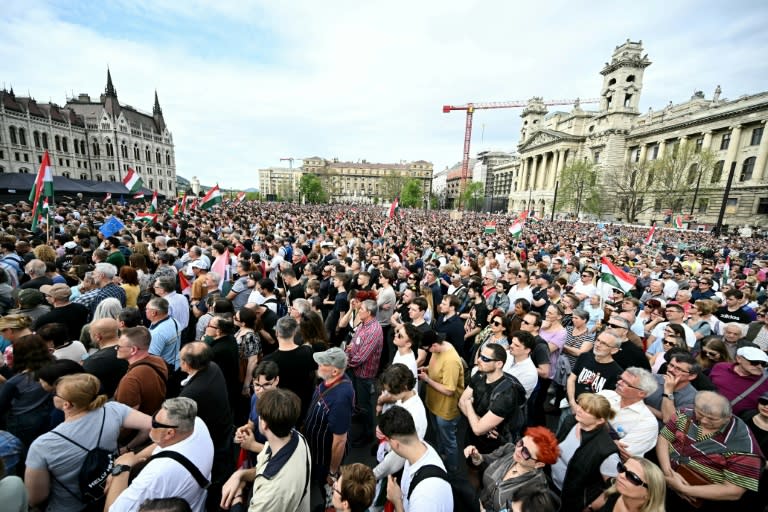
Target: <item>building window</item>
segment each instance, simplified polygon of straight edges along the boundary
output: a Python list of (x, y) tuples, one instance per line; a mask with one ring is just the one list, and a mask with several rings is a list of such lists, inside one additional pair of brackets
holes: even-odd
[(113, 146), (110, 140), (108, 138), (105, 143), (106, 155), (110, 157), (114, 157), (114, 151)]
[(148, 182), (148, 188), (153, 189), (154, 189), (154, 183), (153, 179), (149, 179)]
[(166, 155), (166, 165), (171, 165), (171, 159), (170, 154), (167, 150)]
[(116, 179), (114, 175), (110, 175), (110, 180), (111, 182), (115, 182), (116, 180)]
[(698, 204), (698, 211), (700, 214), (704, 214), (707, 212), (709, 204), (709, 199), (707, 198), (700, 198)]
[(641, 154), (640, 148), (636, 148), (633, 152), (633, 160), (635, 163), (639, 162), (640, 158), (640, 152)]
[(88, 179), (87, 174), (83, 173), (80, 174), (80, 179), (83, 180), (84, 180)]
[(64, 152), (68, 152), (69, 151), (68, 146), (68, 141), (67, 137), (62, 137), (62, 148)]
[(102, 182), (103, 180), (102, 176), (99, 174), (98, 173), (95, 177), (97, 182)]
[(654, 210), (655, 212), (659, 212), (661, 211), (662, 201), (661, 199), (656, 199), (654, 202)]
[(61, 140), (60, 136), (56, 135), (54, 138), (55, 143), (55, 147), (56, 151), (61, 151)]
[(27, 168), (20, 168), (19, 171), (19, 173), (25, 174), (29, 174), (29, 169)]
[(626, 94), (625, 97), (624, 103), (624, 107), (627, 108), (631, 107), (631, 102), (633, 95), (631, 94)]
[(699, 153), (702, 151), (703, 147), (703, 137), (700, 137), (696, 139), (695, 144), (695, 150), (694, 148), (695, 153)]
[(151, 175), (153, 172), (151, 167), (147, 167), (147, 174)]
[[(768, 197), (761, 197), (763, 198), (759, 198), (758, 208), (756, 213), (759, 214), (768, 214)], [(2, 170), (2, 168), (0, 168), (0, 172), (4, 172)]]
[(23, 157), (25, 162), (29, 162), (29, 154), (25, 153), (24, 152)]
[(731, 134), (730, 132), (723, 134), (721, 141), (720, 150), (727, 150), (729, 146), (730, 142)]
[(84, 155), (86, 154), (86, 144), (85, 140), (81, 140), (80, 142), (80, 146), (81, 154)]
[(66, 166), (69, 167), (70, 167), (70, 161), (68, 158), (66, 161)]
[(49, 149), (48, 136), (48, 134), (47, 133), (43, 133), (42, 136), (42, 141), (43, 149)]
[(170, 177), (172, 176), (172, 174), (171, 170), (167, 170), (167, 176)]
[(14, 153), (15, 161), (20, 161), (20, 154), (19, 152), (16, 152)]
[(720, 160), (714, 166), (711, 179), (711, 183), (717, 183), (721, 180), (724, 166), (724, 160)]
[(4, 173), (5, 172), (5, 168), (1, 166), (0, 167), (0, 173)]
[(689, 185), (691, 185), (696, 181), (698, 168), (698, 164), (694, 162), (689, 168), (687, 177), (687, 181)]
[(71, 176), (69, 172), (64, 172), (62, 173), (63, 177), (70, 178)]
[(159, 180), (158, 182), (158, 186), (159, 190), (164, 190), (164, 184), (162, 180)]
[(92, 149), (93, 155), (97, 157), (100, 156), (100, 148), (98, 143), (95, 139), (92, 143)]
[(659, 149), (659, 145), (657, 144), (651, 147), (651, 155), (650, 159), (652, 160), (656, 160), (658, 157)]
[(148, 145), (145, 150), (146, 161), (149, 162), (151, 162), (151, 151)]
[(121, 155), (125, 158), (127, 159), (128, 157), (128, 151), (127, 146), (124, 141), (121, 144)]
[(26, 138), (26, 134), (24, 128), (19, 128), (18, 134), (19, 136), (19, 141), (20, 145), (25, 146), (27, 145)]
[(80, 168), (81, 168), (81, 162), (82, 161), (78, 160), (75, 162), (77, 163), (77, 167)]
[(740, 177), (740, 181), (749, 181), (752, 177), (755, 165), (756, 157), (748, 157), (743, 163), (742, 169)]
[(134, 147), (134, 158), (135, 160), (140, 161), (140, 150), (137, 144)]
[(18, 143), (17, 134), (16, 128), (14, 126), (10, 126), (9, 128), (9, 132), (11, 144), (16, 144)]
[[(38, 163), (42, 163), (42, 157), (43, 159), (42, 155), (39, 155), (38, 158)], [(0, 153), (0, 157), (1, 159), (1, 155)]]
[(162, 163), (161, 158), (161, 153), (159, 149), (157, 149), (156, 152), (156, 162), (157, 164), (161, 164)]
[(600, 153), (599, 151), (595, 151), (594, 154), (594, 163), (599, 163), (600, 161)]
[(761, 126), (753, 129), (750, 141), (750, 145), (759, 145), (761, 141), (764, 129), (764, 128), (765, 127)]
[(75, 154), (78, 155), (79, 153), (79, 144), (77, 140), (75, 139), (73, 139), (73, 145)]
[(33, 133), (33, 137), (35, 148), (39, 149), (41, 147), (40, 140), (40, 135), (38, 131), (34, 131)]

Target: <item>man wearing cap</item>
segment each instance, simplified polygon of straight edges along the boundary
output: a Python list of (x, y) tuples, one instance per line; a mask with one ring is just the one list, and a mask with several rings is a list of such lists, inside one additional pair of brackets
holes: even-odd
[(35, 330), (48, 323), (61, 323), (66, 325), (70, 339), (78, 338), (83, 326), (87, 323), (89, 310), (83, 305), (70, 302), (71, 288), (65, 284), (58, 283), (54, 285), (45, 285), (41, 286), (40, 290), (45, 296), (52, 309), (35, 320), (32, 327)]
[(311, 510), (324, 506), (326, 496), (325, 485), (331, 486), (339, 476), (339, 470), (346, 452), (347, 439), (350, 432), (355, 395), (352, 383), (345, 373), (347, 365), (347, 354), (336, 346), (326, 351), (315, 353), (313, 357), (318, 366), (317, 373), (321, 380), (314, 392), (304, 423), (304, 431), (309, 444), (312, 461), (312, 479)]
[(768, 354), (756, 347), (746, 346), (737, 350), (735, 363), (725, 362), (717, 363), (710, 372), (710, 378), (721, 394), (728, 398), (731, 403), (735, 415), (748, 410), (756, 409), (758, 399), (763, 393), (768, 392), (768, 374), (765, 369), (768, 365)]
[(206, 276), (209, 270), (206, 261), (200, 258), (191, 262), (190, 266), (194, 279), (192, 283), (190, 296), (190, 300), (193, 306), (207, 295), (207, 284)]
[(31, 289), (23, 289), (18, 292), (17, 303), (18, 301), (18, 308), (9, 310), (8, 314), (22, 315), (30, 318), (33, 322), (50, 311), (50, 307), (46, 303), (46, 299), (44, 294), (38, 290), (29, 288)]

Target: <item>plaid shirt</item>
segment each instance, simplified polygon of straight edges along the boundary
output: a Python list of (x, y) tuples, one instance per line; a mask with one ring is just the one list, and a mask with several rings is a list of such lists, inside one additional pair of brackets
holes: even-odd
[(117, 298), (120, 302), (122, 307), (126, 307), (126, 295), (124, 289), (114, 283), (110, 283), (103, 287), (90, 291), (77, 298), (74, 302), (86, 306), (89, 310), (89, 322), (93, 317), (93, 315), (98, 304), (108, 297)]
[(354, 376), (363, 379), (370, 379), (375, 378), (378, 371), (383, 345), (383, 333), (382, 328), (376, 318), (371, 318), (366, 322), (360, 324), (357, 329), (346, 349), (348, 357), (348, 366), (353, 369)]

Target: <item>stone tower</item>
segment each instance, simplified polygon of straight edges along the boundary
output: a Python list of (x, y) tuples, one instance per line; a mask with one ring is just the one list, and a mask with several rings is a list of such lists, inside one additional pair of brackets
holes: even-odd
[(625, 113), (639, 114), (639, 102), (644, 71), (652, 62), (643, 53), (642, 41), (633, 42), (628, 39), (625, 43), (616, 47), (610, 63), (606, 63), (601, 72), (604, 78), (601, 93), (601, 111), (612, 113)]
[(528, 100), (528, 104), (521, 114), (523, 120), (521, 129), (520, 144), (524, 143), (528, 137), (537, 131), (541, 127), (543, 118), (548, 112), (542, 97), (533, 97)]
[(120, 114), (120, 105), (118, 101), (117, 94), (112, 82), (110, 70), (108, 68), (107, 83), (104, 94), (102, 97), (102, 102), (107, 113), (115, 120)]

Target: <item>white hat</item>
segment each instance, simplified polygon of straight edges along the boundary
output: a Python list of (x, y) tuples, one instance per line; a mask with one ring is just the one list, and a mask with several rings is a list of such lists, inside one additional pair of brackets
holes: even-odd
[(208, 270), (208, 266), (204, 260), (200, 259), (193, 261), (190, 266), (190, 268), (196, 268), (204, 270)]
[(756, 347), (748, 346), (738, 348), (737, 355), (740, 356), (749, 361), (760, 361), (768, 363), (768, 354), (762, 350)]

